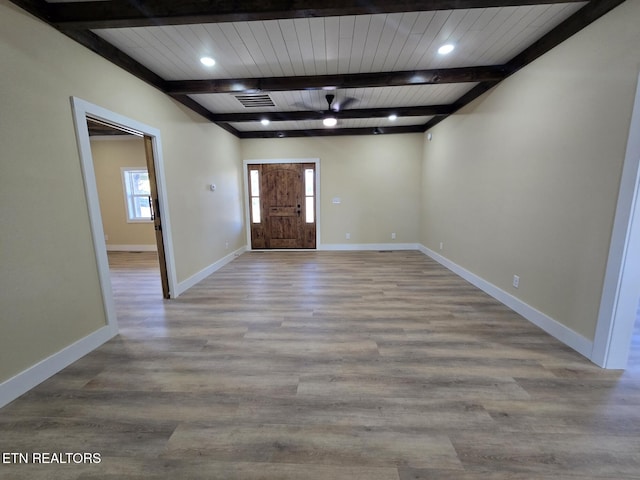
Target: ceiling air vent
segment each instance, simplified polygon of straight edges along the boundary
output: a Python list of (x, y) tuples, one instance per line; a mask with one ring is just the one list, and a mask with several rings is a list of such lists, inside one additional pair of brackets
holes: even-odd
[(252, 95), (235, 95), (235, 97), (243, 106), (247, 108), (260, 107), (274, 107), (275, 105), (271, 97), (267, 94), (256, 94)]

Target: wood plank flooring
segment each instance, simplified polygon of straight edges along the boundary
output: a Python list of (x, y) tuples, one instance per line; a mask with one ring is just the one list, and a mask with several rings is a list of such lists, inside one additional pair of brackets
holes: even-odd
[(0, 452), (100, 452), (100, 464), (0, 464), (0, 479), (107, 479), (342, 480), (515, 480), (640, 479), (640, 335), (626, 372), (602, 370), (419, 252), (247, 252), (177, 299), (163, 301), (155, 258), (149, 253), (110, 253), (113, 283), (121, 332), (119, 336), (0, 410)]

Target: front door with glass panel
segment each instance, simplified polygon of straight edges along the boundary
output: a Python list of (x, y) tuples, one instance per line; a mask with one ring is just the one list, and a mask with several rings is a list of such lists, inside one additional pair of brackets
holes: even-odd
[(315, 163), (289, 163), (287, 164), (261, 164), (248, 166), (249, 195), (251, 234), (251, 245), (253, 249), (316, 249), (316, 212)]

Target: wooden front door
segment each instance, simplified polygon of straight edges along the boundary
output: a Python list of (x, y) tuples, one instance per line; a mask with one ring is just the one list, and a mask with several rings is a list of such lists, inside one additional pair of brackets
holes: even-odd
[(290, 164), (264, 164), (248, 166), (251, 234), (252, 249), (316, 249), (316, 206), (315, 163), (292, 163)]

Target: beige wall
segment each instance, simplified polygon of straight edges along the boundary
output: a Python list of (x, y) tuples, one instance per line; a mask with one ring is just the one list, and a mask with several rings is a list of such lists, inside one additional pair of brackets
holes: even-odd
[[(418, 229), (422, 148), (422, 134), (394, 135), (267, 139), (242, 140), (242, 155), (244, 159), (271, 159), (320, 158), (320, 198), (321, 244), (414, 243), (418, 242)], [(334, 197), (340, 197), (340, 205), (331, 203)], [(396, 240), (391, 240), (391, 232), (396, 232)], [(346, 240), (346, 232), (351, 234), (351, 240)]]
[[(640, 44), (640, 1), (630, 0), (507, 80), (456, 115), (450, 117), (432, 130), (433, 140), (424, 143), (421, 238), (424, 245), (520, 299), (589, 339), (593, 339), (633, 101), (640, 63), (638, 48)], [(512, 287), (513, 274), (520, 275), (520, 289)], [(444, 249), (439, 251), (439, 242), (444, 242)]]
[[(0, 281), (0, 383), (103, 326), (105, 321), (69, 97), (75, 96), (159, 129), (161, 133), (178, 282), (183, 281), (245, 244), (242, 209), (242, 184), (239, 140), (51, 28), (34, 19), (5, 0), (0, 0), (0, 101), (2, 116), (0, 123), (1, 166), (0, 183), (0, 263), (2, 270)], [(206, 183), (218, 183), (218, 193), (206, 191)]]
[(129, 167), (147, 168), (144, 143), (143, 138), (132, 136), (91, 139), (91, 148), (103, 226), (107, 247), (121, 245), (142, 245), (155, 247), (156, 243), (154, 227), (151, 222), (146, 223), (128, 222), (122, 175), (122, 168)]
[[(200, 123), (186, 122), (175, 123), (161, 132), (163, 136), (166, 179), (169, 185), (168, 202), (170, 207), (171, 223), (177, 266), (178, 280), (182, 282), (225, 256), (246, 245), (246, 236), (244, 228), (242, 164), (239, 139), (203, 119)], [(212, 193), (208, 186), (213, 183), (218, 189)], [(167, 145), (174, 145), (176, 150), (167, 151)]]

